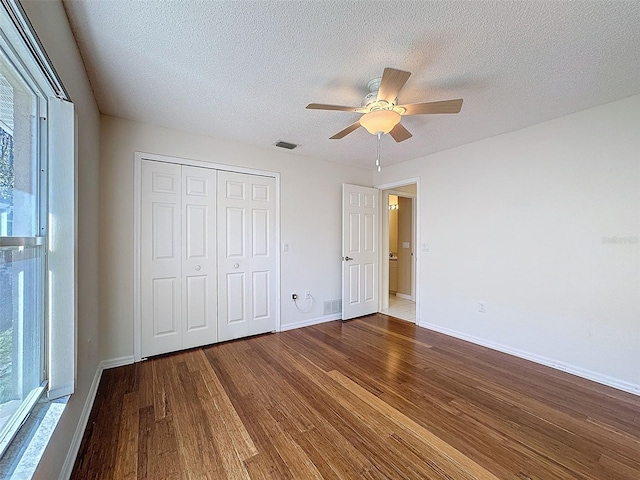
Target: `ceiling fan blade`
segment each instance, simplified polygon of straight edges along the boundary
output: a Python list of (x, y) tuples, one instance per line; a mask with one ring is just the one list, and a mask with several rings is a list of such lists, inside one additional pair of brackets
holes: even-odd
[(355, 112), (359, 107), (353, 107), (334, 105), (322, 104), (312, 103), (307, 105), (306, 109), (330, 110), (335, 111), (342, 111)]
[(385, 100), (391, 104), (397, 97), (399, 92), (403, 87), (411, 74), (412, 73), (391, 68), (385, 68), (383, 74), (380, 84), (376, 101)]
[(420, 103), (403, 105), (397, 106), (405, 109), (404, 115), (433, 114), (452, 114), (459, 113), (462, 107), (463, 99), (456, 99), (454, 100), (448, 100), (444, 101)]
[(358, 121), (351, 125), (329, 138), (332, 139), (340, 139), (344, 137), (355, 130), (360, 127), (360, 122)]
[(399, 123), (389, 132), (396, 142), (401, 142), (408, 139), (412, 137), (412, 134), (404, 127)]

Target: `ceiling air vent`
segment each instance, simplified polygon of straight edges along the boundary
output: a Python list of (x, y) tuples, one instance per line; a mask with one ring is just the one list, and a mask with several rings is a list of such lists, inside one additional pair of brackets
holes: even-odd
[(292, 150), (299, 146), (299, 145), (287, 142), (281, 141), (279, 141), (274, 144), (274, 145), (278, 147), (290, 150)]

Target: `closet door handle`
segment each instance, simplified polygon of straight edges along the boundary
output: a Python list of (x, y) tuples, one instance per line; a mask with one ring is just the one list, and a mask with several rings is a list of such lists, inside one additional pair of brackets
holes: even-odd
[(239, 268), (239, 264), (237, 263), (235, 263), (234, 266), (235, 269)]
[(352, 260), (354, 259), (348, 256), (347, 256), (343, 258), (345, 259), (343, 260), (348, 261)]
[(201, 266), (200, 265), (196, 265), (195, 268), (196, 271), (200, 271), (201, 270)]

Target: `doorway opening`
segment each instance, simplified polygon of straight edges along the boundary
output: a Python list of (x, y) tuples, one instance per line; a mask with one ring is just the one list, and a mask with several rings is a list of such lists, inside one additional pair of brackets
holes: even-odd
[(417, 243), (417, 183), (408, 183), (390, 187), (383, 186), (381, 198), (383, 211), (381, 224), (382, 246), (381, 275), (380, 312), (413, 323), (417, 323), (416, 307), (417, 301), (416, 295), (417, 289), (417, 266), (416, 261)]

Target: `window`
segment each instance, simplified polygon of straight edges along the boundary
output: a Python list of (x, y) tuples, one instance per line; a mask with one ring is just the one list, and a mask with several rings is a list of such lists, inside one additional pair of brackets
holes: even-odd
[(10, 441), (16, 425), (22, 422), (22, 416), (42, 394), (41, 384), (45, 380), (43, 340), (44, 324), (44, 270), (45, 248), (42, 234), (47, 230), (40, 220), (44, 197), (40, 177), (41, 170), (45, 170), (39, 154), (39, 98), (22, 78), (4, 51), (0, 50), (0, 238), (0, 338), (0, 449)]
[(74, 177), (73, 116), (72, 104), (61, 100), (67, 96), (18, 3), (14, 0), (1, 0), (4, 9), (0, 10), (0, 442), (0, 456), (4, 452), (32, 408), (47, 389), (51, 398), (72, 393), (73, 389), (75, 301), (74, 249), (75, 206)]

